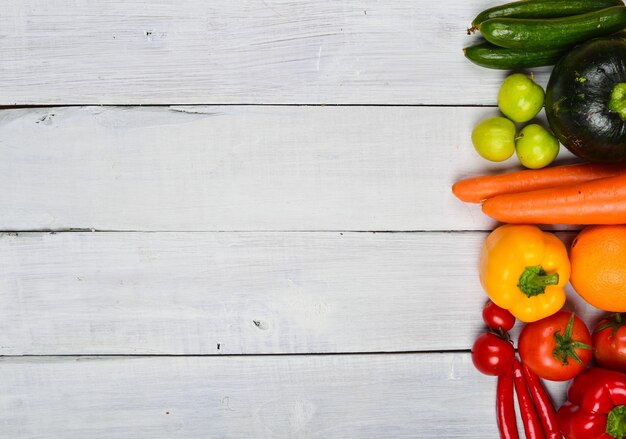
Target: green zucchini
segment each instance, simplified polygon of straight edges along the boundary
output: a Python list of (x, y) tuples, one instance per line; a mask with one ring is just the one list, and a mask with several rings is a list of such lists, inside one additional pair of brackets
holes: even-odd
[(562, 17), (581, 14), (614, 6), (624, 6), (623, 0), (519, 0), (513, 2), (493, 7), (485, 10), (476, 16), (471, 25), (475, 27), (489, 19), (500, 17), (517, 18), (549, 18)]
[(464, 48), (463, 50), (466, 57), (472, 62), (480, 66), (488, 68), (507, 70), (521, 68), (525, 68), (554, 65), (565, 52), (563, 48), (555, 49), (526, 51), (518, 49), (508, 49), (496, 46), (488, 42)]
[(535, 50), (543, 50), (571, 46), (577, 43), (596, 37), (612, 34), (626, 27), (626, 6), (615, 6), (596, 11), (562, 18), (540, 19), (505, 18), (492, 18), (477, 26), (483, 37), (488, 41), (498, 46), (512, 49)]

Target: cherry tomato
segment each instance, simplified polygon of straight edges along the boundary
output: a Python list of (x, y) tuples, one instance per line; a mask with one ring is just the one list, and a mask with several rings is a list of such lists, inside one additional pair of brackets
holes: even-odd
[(498, 376), (510, 371), (515, 357), (515, 351), (513, 345), (507, 340), (491, 332), (488, 332), (481, 335), (476, 339), (472, 348), (472, 360), (477, 370), (486, 375)]
[(485, 323), (490, 329), (497, 330), (501, 329), (505, 331), (508, 331), (512, 329), (516, 321), (515, 317), (507, 310), (500, 307), (491, 301), (488, 301), (483, 309), (482, 316)]
[(519, 337), (518, 348), (521, 360), (536, 374), (545, 379), (555, 381), (565, 381), (574, 377), (583, 371), (591, 361), (593, 352), (591, 335), (582, 319), (567, 311), (560, 311), (555, 314), (535, 322), (527, 323), (522, 330)]
[(594, 356), (597, 363), (603, 367), (623, 372), (626, 372), (626, 322), (621, 314), (617, 314), (609, 318), (604, 319), (597, 324), (593, 333), (593, 344), (595, 348)]

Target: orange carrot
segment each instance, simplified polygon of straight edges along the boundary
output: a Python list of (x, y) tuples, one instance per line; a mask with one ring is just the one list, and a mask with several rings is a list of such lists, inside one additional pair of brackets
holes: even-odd
[(626, 224), (626, 173), (617, 176), (602, 178), (576, 184), (525, 192), (499, 195), (486, 200), (482, 206), (483, 213), (501, 222), (510, 223), (549, 224)]
[(567, 185), (581, 183), (586, 181), (618, 175), (626, 172), (626, 164), (611, 164), (584, 163), (571, 165), (558, 166), (536, 170), (524, 170), (495, 175), (487, 175), (460, 180), (452, 186), (452, 192), (461, 200), (466, 202), (479, 203), (494, 196), (509, 193), (516, 193), (542, 189), (562, 185)]

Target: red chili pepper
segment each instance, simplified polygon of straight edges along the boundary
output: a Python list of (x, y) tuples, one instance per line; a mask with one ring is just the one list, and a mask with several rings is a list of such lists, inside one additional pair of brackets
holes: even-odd
[(522, 368), (531, 394), (540, 420), (543, 427), (544, 436), (548, 439), (561, 439), (562, 437), (558, 425), (556, 417), (556, 410), (555, 410), (549, 395), (545, 389), (539, 377), (526, 366), (528, 365), (522, 364)]
[(626, 374), (601, 368), (591, 368), (576, 377), (568, 390), (568, 400), (561, 407), (557, 413), (557, 420), (561, 431), (567, 439), (603, 439), (622, 438), (626, 437)]
[(540, 439), (544, 438), (542, 427), (529, 392), (525, 378), (519, 360), (515, 359), (513, 365), (513, 374), (520, 412), (523, 422), (526, 439)]
[(517, 427), (514, 400), (514, 387), (513, 372), (511, 368), (509, 373), (502, 374), (498, 377), (497, 386), (496, 407), (497, 421), (501, 439), (519, 439)]

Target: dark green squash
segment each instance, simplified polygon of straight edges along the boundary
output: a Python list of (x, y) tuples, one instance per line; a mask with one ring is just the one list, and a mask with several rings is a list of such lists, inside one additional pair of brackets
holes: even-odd
[(575, 47), (558, 61), (552, 73), (546, 90), (545, 109), (550, 126), (561, 143), (575, 155), (586, 160), (597, 162), (612, 162), (626, 160), (626, 37), (621, 34), (608, 37), (596, 38)]

